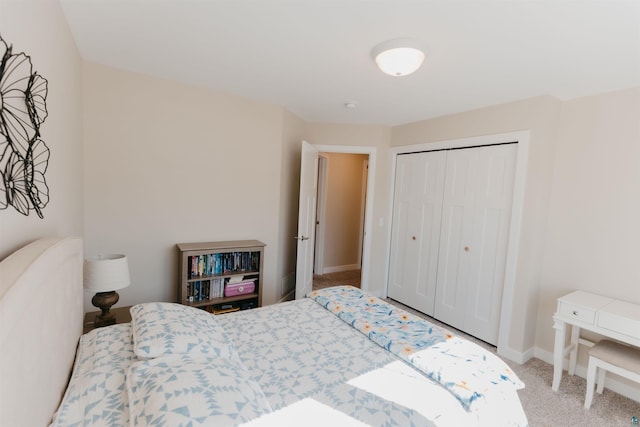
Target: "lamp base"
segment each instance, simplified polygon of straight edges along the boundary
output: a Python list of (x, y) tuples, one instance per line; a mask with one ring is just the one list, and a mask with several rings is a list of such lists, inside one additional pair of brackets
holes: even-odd
[(116, 324), (116, 319), (113, 313), (109, 311), (111, 306), (118, 302), (119, 296), (116, 291), (110, 291), (106, 292), (98, 292), (92, 299), (92, 304), (96, 307), (101, 309), (101, 313), (96, 316), (94, 327), (102, 327)]

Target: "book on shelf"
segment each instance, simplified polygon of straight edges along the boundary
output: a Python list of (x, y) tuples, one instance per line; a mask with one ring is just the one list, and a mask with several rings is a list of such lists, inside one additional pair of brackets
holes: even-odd
[(214, 278), (206, 280), (189, 282), (187, 285), (187, 302), (199, 302), (222, 297), (224, 292), (224, 282), (222, 277), (218, 278)]
[(219, 275), (236, 271), (257, 271), (260, 264), (260, 252), (231, 252), (229, 253), (222, 253), (188, 256), (188, 263), (189, 279), (200, 277), (207, 276)]

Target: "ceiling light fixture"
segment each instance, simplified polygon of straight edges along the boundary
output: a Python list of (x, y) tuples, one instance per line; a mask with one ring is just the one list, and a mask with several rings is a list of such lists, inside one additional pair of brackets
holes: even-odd
[(426, 57), (423, 46), (417, 41), (409, 38), (398, 38), (381, 43), (374, 47), (371, 53), (379, 68), (385, 73), (394, 76), (405, 76), (414, 72), (420, 67)]

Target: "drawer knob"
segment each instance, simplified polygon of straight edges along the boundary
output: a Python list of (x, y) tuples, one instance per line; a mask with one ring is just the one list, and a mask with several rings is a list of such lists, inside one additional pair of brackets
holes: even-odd
[(572, 315), (576, 316), (578, 315), (578, 311), (577, 310), (573, 310), (572, 313)]

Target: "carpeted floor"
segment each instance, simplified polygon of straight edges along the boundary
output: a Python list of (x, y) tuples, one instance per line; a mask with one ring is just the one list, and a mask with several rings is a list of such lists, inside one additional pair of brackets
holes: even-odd
[(533, 358), (522, 365), (506, 361), (525, 384), (525, 389), (518, 392), (531, 427), (544, 426), (571, 426), (579, 427), (587, 426), (594, 427), (617, 426), (626, 427), (631, 425), (631, 416), (640, 416), (640, 403), (633, 401), (605, 388), (602, 395), (594, 394), (594, 399), (591, 407), (588, 411), (583, 408), (586, 385), (585, 379), (577, 376), (570, 376), (565, 372), (561, 382), (559, 391), (555, 393), (550, 389), (553, 375), (553, 366), (538, 359)]
[(351, 285), (360, 288), (361, 273), (361, 269), (347, 271), (313, 276), (313, 290), (339, 285)]
[[(558, 393), (552, 392), (551, 387), (553, 375), (553, 366), (541, 360), (534, 358), (521, 365), (505, 360), (513, 370), (525, 384), (525, 388), (518, 392), (525, 412), (531, 427), (558, 427), (562, 426), (581, 427), (626, 427), (631, 425), (631, 416), (640, 416), (640, 403), (625, 397), (605, 388), (602, 395), (595, 393), (591, 408), (587, 410), (583, 409), (586, 386), (586, 380), (578, 376), (569, 376), (565, 370)], [(458, 334), (464, 336), (495, 353), (496, 348), (450, 327), (432, 318), (390, 299), (386, 300), (391, 303), (401, 307), (432, 322), (453, 330)]]

